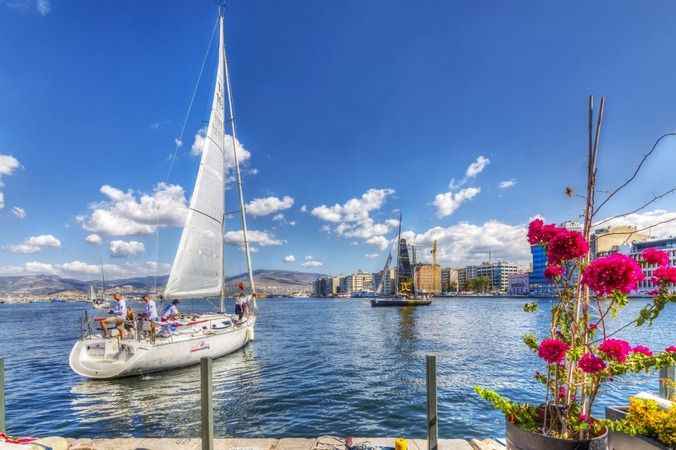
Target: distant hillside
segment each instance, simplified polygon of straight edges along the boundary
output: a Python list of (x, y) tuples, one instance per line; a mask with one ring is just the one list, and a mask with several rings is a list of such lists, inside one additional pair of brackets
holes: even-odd
[[(66, 290), (88, 292), (90, 284), (94, 284), (97, 288), (101, 285), (99, 280), (86, 281), (64, 278), (54, 275), (0, 276), (0, 294), (19, 294), (48, 295)], [(276, 270), (255, 270), (254, 277), (257, 287), (261, 290), (272, 292), (283, 292), (309, 289), (313, 281), (322, 275), (318, 273), (312, 273)], [(122, 286), (131, 286), (136, 290), (142, 291), (154, 289), (156, 281), (159, 287), (163, 287), (167, 283), (168, 275), (164, 275), (156, 278), (152, 276), (110, 280), (106, 280), (106, 289)], [(246, 273), (226, 278), (226, 286), (235, 289), (239, 282), (246, 282), (248, 277)]]

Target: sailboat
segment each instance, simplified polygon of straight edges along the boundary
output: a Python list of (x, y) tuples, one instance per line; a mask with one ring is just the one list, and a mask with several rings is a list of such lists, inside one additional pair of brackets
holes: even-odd
[[(396, 245), (396, 255), (397, 267), (395, 272), (394, 295), (390, 297), (378, 298), (371, 300), (371, 307), (402, 306), (425, 306), (430, 305), (432, 301), (428, 298), (419, 295), (415, 281), (415, 247), (411, 247), (410, 257), (409, 254), (409, 247), (405, 238), (401, 238), (401, 230), (402, 216), (400, 212), (397, 240), (394, 245)], [(389, 271), (389, 266), (391, 262), (391, 250), (386, 260), (385, 266), (381, 280), (376, 290), (377, 294), (383, 294), (384, 281)]]
[[(82, 376), (94, 379), (112, 379), (194, 365), (203, 357), (217, 358), (238, 350), (254, 339), (255, 313), (255, 288), (248, 237), (241, 176), (238, 160), (236, 135), (227, 60), (224, 42), (222, 7), (218, 18), (219, 34), (219, 48), (217, 74), (209, 123), (204, 147), (187, 217), (163, 295), (165, 300), (220, 297), (220, 306), (217, 312), (180, 318), (175, 321), (154, 323), (162, 332), (143, 331), (140, 320), (133, 331), (124, 336), (104, 337), (94, 332), (90, 321), (71, 351), (69, 360), (72, 370)], [(227, 176), (225, 165), (226, 139), (231, 139), (239, 201), (244, 251), (246, 258), (250, 290), (248, 297), (251, 307), (241, 320), (225, 312), (224, 258), (225, 181)], [(230, 135), (225, 134), (226, 100)]]

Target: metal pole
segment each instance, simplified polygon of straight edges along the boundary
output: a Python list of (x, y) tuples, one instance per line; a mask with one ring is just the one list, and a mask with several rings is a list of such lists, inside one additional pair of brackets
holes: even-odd
[(201, 358), (200, 364), (201, 384), (201, 434), (202, 450), (214, 450), (214, 434), (213, 411), (213, 381), (212, 372), (213, 360), (210, 358)]
[(6, 433), (5, 410), (5, 404), (4, 381), (4, 359), (0, 358), (0, 433)]
[(438, 427), (437, 404), (437, 390), (436, 367), (436, 355), (426, 355), (426, 362), (427, 400), (427, 426), (428, 450), (438, 450)]

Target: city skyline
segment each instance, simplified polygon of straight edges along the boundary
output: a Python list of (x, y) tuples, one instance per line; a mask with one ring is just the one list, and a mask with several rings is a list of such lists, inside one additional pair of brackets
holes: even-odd
[[(433, 241), (438, 240), (441, 266), (460, 267), (494, 259), (528, 266), (531, 256), (525, 234), (528, 221), (537, 215), (557, 223), (578, 218), (583, 204), (576, 196), (584, 180), (585, 100), (590, 92), (609, 96), (601, 147), (600, 192), (607, 192), (627, 178), (658, 136), (674, 129), (676, 94), (669, 75), (675, 63), (664, 58), (655, 42), (672, 42), (676, 35), (668, 20), (676, 7), (666, 3), (650, 12), (628, 2), (603, 13), (605, 20), (587, 28), (600, 5), (574, 6), (524, 5), (505, 10), (471, 5), (418, 5), (352, 2), (294, 7), (251, 2), (228, 7), (225, 38), (230, 45), (233, 80), (255, 268), (305, 271), (332, 274), (382, 270), (390, 240), (395, 236), (399, 211), (403, 214), (403, 236), (420, 247), (419, 260), (426, 261)], [(108, 277), (119, 278), (168, 272), (194, 182), (214, 76), (208, 64), (197, 92), (194, 110), (181, 134), (185, 113), (217, 15), (213, 4), (165, 4), (161, 18), (156, 13), (159, 3), (83, 6), (47, 1), (0, 3), (0, 24), (7, 37), (1, 44), (0, 89), (5, 94), (0, 111), (0, 275), (46, 273), (84, 279), (97, 277), (102, 261)], [(610, 203), (601, 218), (626, 212), (670, 187), (664, 185), (676, 163), (676, 140), (666, 140), (632, 188)], [(676, 216), (676, 198), (667, 197), (614, 223), (643, 227)], [(245, 272), (235, 217), (226, 228), (228, 275)], [(676, 234), (676, 221), (651, 231), (653, 238)], [(621, 43), (632, 51), (598, 53)], [(571, 36), (564, 30), (573, 25), (581, 32)], [(575, 191), (571, 199), (562, 194), (568, 185)], [(178, 157), (169, 177), (170, 154)], [(234, 204), (233, 189), (228, 190), (229, 206)]]

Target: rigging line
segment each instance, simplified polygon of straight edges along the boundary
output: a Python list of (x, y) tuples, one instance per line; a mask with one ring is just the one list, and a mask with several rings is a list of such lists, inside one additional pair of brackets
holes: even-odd
[[(164, 180), (168, 182), (170, 176), (176, 159), (179, 148), (183, 145), (183, 140), (188, 121), (191, 113), (198, 89), (203, 75), (207, 60), (211, 50), (215, 34), (219, 22), (218, 18), (212, 30), (210, 40), (203, 58), (199, 74), (193, 89), (191, 97), (184, 118), (180, 133), (175, 142), (175, 147), (170, 159), (169, 166)], [(158, 293), (157, 279), (159, 275), (160, 266), (159, 259), (159, 213), (155, 221), (155, 232), (156, 236), (155, 249), (156, 263), (154, 279), (154, 289), (156, 296)]]
[(210, 215), (195, 208), (190, 207), (189, 210), (200, 214), (206, 217), (211, 219), (220, 225), (223, 225), (223, 223), (219, 220)]

